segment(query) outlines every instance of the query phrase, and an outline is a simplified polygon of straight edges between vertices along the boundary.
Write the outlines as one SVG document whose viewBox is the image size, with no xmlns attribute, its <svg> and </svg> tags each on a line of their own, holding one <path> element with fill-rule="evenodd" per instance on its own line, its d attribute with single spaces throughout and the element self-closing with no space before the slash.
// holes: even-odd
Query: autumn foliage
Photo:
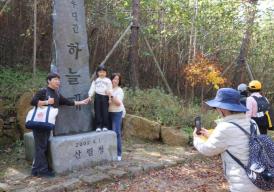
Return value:
<svg viewBox="0 0 274 192">
<path fill-rule="evenodd" d="M 200 85 L 204 86 L 207 85 L 213 85 L 215 89 L 219 89 L 220 86 L 225 84 L 226 81 L 227 83 L 227 79 L 221 76 L 221 70 L 216 61 L 212 61 L 208 59 L 202 54 L 198 54 L 192 62 L 187 66 L 182 71 L 185 76 L 186 81 L 187 79 L 188 84 L 192 86 L 192 87 Z"/>
</svg>

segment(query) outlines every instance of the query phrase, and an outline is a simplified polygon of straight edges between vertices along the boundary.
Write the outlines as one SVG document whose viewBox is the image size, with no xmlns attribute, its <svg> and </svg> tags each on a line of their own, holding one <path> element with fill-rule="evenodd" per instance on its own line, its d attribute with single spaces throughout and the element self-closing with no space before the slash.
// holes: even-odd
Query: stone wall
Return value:
<svg viewBox="0 0 274 192">
<path fill-rule="evenodd" d="M 8 111 L 4 109 L 4 104 L 2 99 L 0 99 L 0 147 L 5 145 L 14 143 L 16 140 L 20 139 L 21 135 L 20 132 L 17 127 L 17 123 L 16 116 Z"/>
<path fill-rule="evenodd" d="M 31 131 L 27 129 L 25 127 L 25 122 L 26 116 L 28 112 L 32 107 L 30 104 L 31 100 L 33 96 L 34 95 L 30 92 L 26 92 L 20 97 L 17 103 L 16 108 L 17 115 L 18 127 L 20 130 L 21 135 L 25 135 L 23 134 Z"/>
</svg>

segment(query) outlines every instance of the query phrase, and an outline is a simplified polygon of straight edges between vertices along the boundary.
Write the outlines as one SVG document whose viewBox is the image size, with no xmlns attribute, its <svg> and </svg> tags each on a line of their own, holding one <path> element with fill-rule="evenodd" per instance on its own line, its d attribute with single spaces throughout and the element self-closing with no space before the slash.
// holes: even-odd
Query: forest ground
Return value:
<svg viewBox="0 0 274 192">
<path fill-rule="evenodd" d="M 8 147 L 0 151 L 1 158 L 0 165 L 0 192 L 1 190 L 1 185 L 5 187 L 6 184 L 9 188 L 5 191 L 55 191 L 104 192 L 108 191 L 129 192 L 169 192 L 173 191 L 180 192 L 196 192 L 194 191 L 205 192 L 228 191 L 227 183 L 224 179 L 219 156 L 209 158 L 201 155 L 192 147 L 185 148 L 168 146 L 161 143 L 147 142 L 140 140 L 135 139 L 124 142 L 123 162 L 115 162 L 108 165 L 100 166 L 98 169 L 93 167 L 64 176 L 59 175 L 52 179 L 48 179 L 33 177 L 29 176 L 31 166 L 30 163 L 24 160 L 24 148 L 22 144 L 15 147 Z M 82 180 L 89 181 L 95 176 L 94 171 L 99 169 L 107 173 L 108 169 L 114 170 L 123 168 L 124 172 L 128 165 L 142 166 L 143 170 L 139 170 L 133 174 L 126 173 L 121 177 L 111 177 L 111 179 L 96 183 L 88 182 Z M 151 166 L 152 162 L 157 164 L 156 159 L 163 159 L 172 161 L 177 158 L 182 159 L 176 163 L 171 163 L 167 166 Z M 59 187 L 68 183 L 73 179 L 77 180 L 70 186 L 70 190 L 64 187 Z M 145 159 L 152 161 L 148 164 L 145 164 Z M 86 175 L 88 179 L 78 179 Z"/>
</svg>

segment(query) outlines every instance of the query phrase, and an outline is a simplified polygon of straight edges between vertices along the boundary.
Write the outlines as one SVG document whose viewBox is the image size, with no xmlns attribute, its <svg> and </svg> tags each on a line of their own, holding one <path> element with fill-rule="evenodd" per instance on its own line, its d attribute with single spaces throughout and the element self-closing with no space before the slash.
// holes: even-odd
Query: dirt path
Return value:
<svg viewBox="0 0 274 192">
<path fill-rule="evenodd" d="M 117 192 L 197 192 L 223 192 L 228 191 L 227 183 L 222 175 L 222 171 L 219 157 L 215 157 L 213 158 L 208 158 L 200 160 L 196 159 L 192 162 L 156 171 L 154 170 L 144 174 L 131 178 L 118 179 L 114 182 L 105 184 L 100 184 L 96 186 L 84 186 L 78 191 L 85 192 L 91 191 L 98 192 L 114 191 Z"/>
<path fill-rule="evenodd" d="M 9 187 L 6 191 L 33 192 L 40 191 L 54 192 L 58 191 L 101 192 L 121 192 L 173 192 L 181 191 L 190 192 L 194 191 L 205 192 L 228 191 L 226 182 L 223 177 L 221 165 L 219 157 L 209 158 L 200 155 L 192 148 L 173 147 L 157 143 L 151 143 L 138 140 L 124 141 L 123 161 L 119 162 L 114 162 L 73 172 L 67 175 L 59 175 L 52 179 L 46 179 L 33 177 L 29 177 L 31 165 L 24 160 L 24 150 L 23 145 L 12 148 L 8 148 L 4 150 L 0 151 L 1 155 L 0 166 L 0 192 L 3 185 Z"/>
</svg>

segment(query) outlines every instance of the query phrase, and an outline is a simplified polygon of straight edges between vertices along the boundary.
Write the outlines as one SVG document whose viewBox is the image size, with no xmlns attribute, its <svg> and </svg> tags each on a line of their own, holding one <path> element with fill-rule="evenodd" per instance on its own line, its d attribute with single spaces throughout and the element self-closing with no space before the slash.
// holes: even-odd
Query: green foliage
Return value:
<svg viewBox="0 0 274 192">
<path fill-rule="evenodd" d="M 178 127 L 182 128 L 185 132 L 191 133 L 192 131 L 194 117 L 198 115 L 202 116 L 203 122 L 204 127 L 213 127 L 212 121 L 216 118 L 217 114 L 211 111 L 202 114 L 201 109 L 198 105 L 192 104 L 186 104 L 177 97 L 167 94 L 161 89 L 156 89 L 140 90 L 138 89 L 134 91 L 131 89 L 125 89 L 125 105 L 128 113 L 133 114 L 157 121 L 163 125 L 169 126 Z"/>
<path fill-rule="evenodd" d="M 195 35 L 196 53 L 200 52 L 210 59 L 216 61 L 222 71 L 235 61 L 239 54 L 245 32 L 248 28 L 248 18 L 250 18 L 250 7 L 251 5 L 249 1 L 234 1 L 202 0 L 198 0 L 197 15 L 195 12 L 194 5 L 195 1 L 181 0 L 140 0 L 140 15 L 139 19 L 140 27 L 139 55 L 140 59 L 139 66 L 140 74 L 144 74 L 143 80 L 140 84 L 140 87 L 150 88 L 158 86 L 160 81 L 154 80 L 159 77 L 159 73 L 148 74 L 151 70 L 156 71 L 153 60 L 144 41 L 143 36 L 147 38 L 161 67 L 165 71 L 165 75 L 174 92 L 178 89 L 178 93 L 182 93 L 182 86 L 178 85 L 186 80 L 184 76 L 178 82 L 177 77 L 180 67 L 185 68 L 188 61 L 189 48 L 192 26 L 194 27 L 193 35 Z M 251 36 L 248 54 L 246 60 L 250 65 L 255 78 L 263 82 L 265 92 L 273 92 L 273 79 L 274 66 L 273 63 L 273 13 L 273 0 L 259 1 L 257 7 L 258 11 L 255 16 L 255 23 L 250 30 Z M 132 18 L 132 0 L 126 0 L 122 1 L 114 0 L 97 0 L 93 1 L 88 1 L 92 4 L 91 9 L 100 10 L 101 15 L 97 17 L 97 22 L 106 17 L 112 18 L 113 22 L 101 22 L 100 30 L 110 32 L 102 34 L 102 42 L 115 42 Z M 117 55 L 111 64 L 123 74 L 129 73 L 124 66 L 123 69 L 120 64 L 126 59 L 129 43 L 124 39 L 121 51 L 116 51 Z M 234 68 L 230 67 L 225 76 L 229 81 Z M 195 94 L 200 95 L 199 90 L 195 90 Z M 108 52 L 109 46 L 106 50 L 100 52 Z M 89 19 L 95 18 L 92 14 Z M 150 85 L 142 82 L 151 82 Z M 120 22 L 120 28 L 116 25 Z M 263 2 L 265 10 L 261 5 Z"/>
<path fill-rule="evenodd" d="M 44 72 L 38 72 L 35 78 L 32 77 L 32 73 L 28 72 L 23 72 L 19 70 L 8 68 L 1 68 L 0 71 L 0 84 L 1 96 L 3 99 L 7 107 L 12 108 L 14 107 L 20 95 L 25 92 L 28 91 L 34 92 L 36 90 L 46 85 L 46 73 Z"/>
</svg>

